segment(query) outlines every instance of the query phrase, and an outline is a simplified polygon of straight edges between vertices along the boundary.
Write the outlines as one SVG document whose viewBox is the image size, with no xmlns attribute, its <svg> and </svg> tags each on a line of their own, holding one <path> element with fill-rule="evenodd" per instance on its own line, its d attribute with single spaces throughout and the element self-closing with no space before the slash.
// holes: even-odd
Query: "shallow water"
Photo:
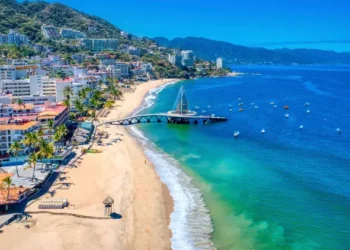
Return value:
<svg viewBox="0 0 350 250">
<path fill-rule="evenodd" d="M 175 210 L 171 220 L 173 249 L 202 249 L 209 246 L 208 235 L 213 227 L 212 240 L 218 249 L 349 249 L 350 243 L 350 190 L 349 186 L 350 178 L 350 67 L 239 67 L 234 70 L 246 73 L 238 77 L 209 78 L 182 82 L 191 107 L 198 106 L 209 115 L 214 114 L 229 117 L 229 122 L 206 125 L 196 125 L 144 124 L 137 127 L 144 135 L 145 152 L 155 164 L 163 182 L 167 184 L 175 201 Z M 146 99 L 147 108 L 141 112 L 147 113 L 167 111 L 172 108 L 180 85 L 176 84 L 152 91 L 151 95 Z M 208 218 L 201 194 L 209 210 L 212 221 Z M 240 102 L 244 102 L 244 112 L 238 112 Z M 239 138 L 233 139 L 233 131 L 240 131 Z M 338 126 L 342 131 L 341 135 L 336 132 Z M 282 108 L 286 105 L 290 106 L 289 111 Z M 267 131 L 264 135 L 260 132 L 263 128 Z M 232 113 L 227 107 L 232 104 Z M 289 119 L 285 118 L 285 113 L 289 113 Z M 305 107 L 306 102 L 310 103 L 310 107 Z M 278 106 L 274 109 L 270 102 Z M 300 125 L 304 126 L 303 130 L 298 129 Z M 311 114 L 305 113 L 308 108 Z M 209 104 L 212 108 L 207 110 Z"/>
</svg>

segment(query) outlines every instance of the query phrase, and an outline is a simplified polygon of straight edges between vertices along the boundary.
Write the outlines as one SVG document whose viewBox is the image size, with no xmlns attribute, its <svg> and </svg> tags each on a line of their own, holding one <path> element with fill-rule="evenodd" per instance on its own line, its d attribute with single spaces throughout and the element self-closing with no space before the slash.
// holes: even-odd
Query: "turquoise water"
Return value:
<svg viewBox="0 0 350 250">
<path fill-rule="evenodd" d="M 167 111 L 172 108 L 180 85 L 184 86 L 191 107 L 198 106 L 208 114 L 227 116 L 230 120 L 225 123 L 202 125 L 145 124 L 137 126 L 150 141 L 144 139 L 144 145 L 156 144 L 146 150 L 152 161 L 156 164 L 162 180 L 168 185 L 171 193 L 175 200 L 175 211 L 171 228 L 174 234 L 173 241 L 173 249 L 205 249 L 209 244 L 206 234 L 210 234 L 212 226 L 212 241 L 218 249 L 340 249 L 350 249 L 350 105 L 350 67 L 241 67 L 233 69 L 246 74 L 236 77 L 210 78 L 184 82 L 153 91 L 146 99 L 146 103 L 149 107 L 141 112 L 146 113 Z M 204 201 L 210 211 L 211 222 L 205 217 L 206 211 L 199 194 L 203 194 Z M 181 183 L 182 172 L 194 180 Z M 234 140 L 233 131 L 240 131 L 240 136 Z M 244 112 L 238 112 L 240 102 L 243 102 Z M 289 105 L 290 110 L 284 110 L 283 105 Z M 341 128 L 341 135 L 336 132 L 337 128 Z M 267 131 L 264 135 L 260 132 L 263 128 Z M 310 103 L 310 107 L 304 107 L 306 102 Z M 232 105 L 232 112 L 229 111 L 228 105 Z M 270 102 L 278 106 L 274 109 Z M 290 115 L 288 119 L 284 117 L 286 113 Z M 303 130 L 298 129 L 300 125 L 304 126 Z M 308 108 L 311 114 L 305 113 Z"/>
</svg>

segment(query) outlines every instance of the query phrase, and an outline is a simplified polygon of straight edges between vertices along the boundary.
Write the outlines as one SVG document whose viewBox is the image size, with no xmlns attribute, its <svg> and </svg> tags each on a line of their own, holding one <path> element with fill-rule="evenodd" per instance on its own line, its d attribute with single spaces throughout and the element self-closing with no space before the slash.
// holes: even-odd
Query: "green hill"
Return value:
<svg viewBox="0 0 350 250">
<path fill-rule="evenodd" d="M 26 1 L 22 3 L 17 2 L 14 0 L 0 0 L 0 33 L 7 33 L 11 29 L 17 29 L 22 33 L 28 36 L 31 41 L 36 42 L 42 42 L 44 39 L 41 33 L 41 26 L 44 24 L 51 24 L 59 28 L 63 27 L 70 28 L 83 32 L 89 37 L 94 38 L 117 38 L 121 44 L 128 44 L 141 46 L 151 41 L 147 39 L 138 39 L 134 36 L 129 36 L 128 38 L 121 36 L 120 32 L 121 30 L 114 26 L 114 25 L 103 19 L 92 15 L 89 15 L 59 3 L 55 3 L 51 4 L 43 1 L 35 2 Z"/>
</svg>

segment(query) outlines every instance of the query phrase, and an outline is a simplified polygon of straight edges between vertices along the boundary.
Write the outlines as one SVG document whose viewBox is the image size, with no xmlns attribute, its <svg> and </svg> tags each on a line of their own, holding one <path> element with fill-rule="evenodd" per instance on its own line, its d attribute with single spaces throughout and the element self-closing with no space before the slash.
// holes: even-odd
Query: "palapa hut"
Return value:
<svg viewBox="0 0 350 250">
<path fill-rule="evenodd" d="M 103 204 L 105 205 L 105 215 L 109 216 L 112 212 L 113 214 L 114 206 L 114 200 L 109 196 L 107 197 L 103 200 Z"/>
</svg>

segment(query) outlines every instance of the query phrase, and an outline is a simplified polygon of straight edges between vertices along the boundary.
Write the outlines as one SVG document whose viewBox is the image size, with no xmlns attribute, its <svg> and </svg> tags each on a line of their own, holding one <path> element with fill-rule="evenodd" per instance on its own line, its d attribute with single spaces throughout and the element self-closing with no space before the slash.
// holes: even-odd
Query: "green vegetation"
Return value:
<svg viewBox="0 0 350 250">
<path fill-rule="evenodd" d="M 33 56 L 38 54 L 31 48 L 27 46 L 21 46 L 19 47 L 14 45 L 2 44 L 4 45 L 0 45 L 0 57 L 2 57 L 14 59 L 21 59 Z"/>
</svg>

